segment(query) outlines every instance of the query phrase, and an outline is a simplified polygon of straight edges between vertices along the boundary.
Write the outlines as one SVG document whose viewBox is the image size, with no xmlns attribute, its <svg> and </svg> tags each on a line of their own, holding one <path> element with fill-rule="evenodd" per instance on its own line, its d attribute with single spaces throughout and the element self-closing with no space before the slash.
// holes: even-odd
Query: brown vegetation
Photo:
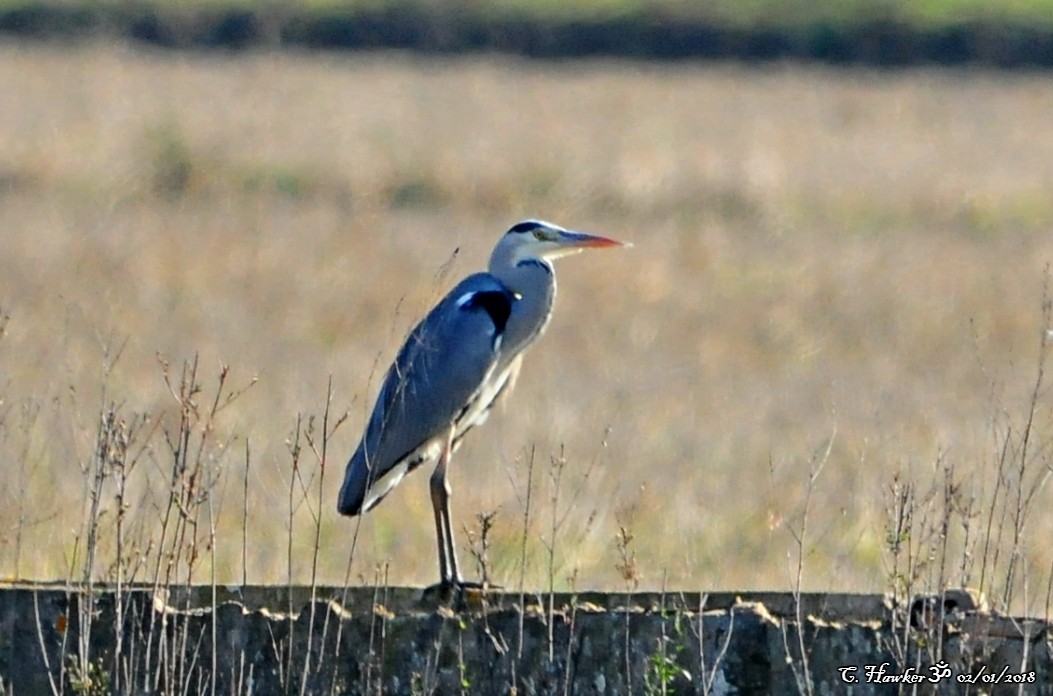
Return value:
<svg viewBox="0 0 1053 696">
<path fill-rule="evenodd" d="M 521 217 L 537 217 L 635 242 L 635 249 L 563 262 L 556 319 L 528 359 L 516 395 L 458 454 L 453 468 L 456 522 L 470 524 L 478 510 L 496 510 L 488 554 L 498 584 L 620 586 L 631 550 L 634 584 L 723 589 L 793 585 L 880 592 L 889 582 L 888 505 L 893 476 L 938 482 L 943 461 L 978 499 L 991 496 L 1000 449 L 1027 413 L 1038 359 L 1044 267 L 1052 258 L 1053 84 L 1047 76 L 927 71 L 884 73 L 813 68 L 522 62 L 507 60 L 424 61 L 396 55 L 160 54 L 117 47 L 49 48 L 9 45 L 0 50 L 1 312 L 10 316 L 0 347 L 0 460 L 5 483 L 0 523 L 2 574 L 41 578 L 69 576 L 101 403 L 178 427 L 180 412 L 154 354 L 177 366 L 197 354 L 209 399 L 225 362 L 229 389 L 259 382 L 222 412 L 207 451 L 215 476 L 216 572 L 220 583 L 242 580 L 242 478 L 250 442 L 246 573 L 250 582 L 269 582 L 310 578 L 313 533 L 306 507 L 296 507 L 291 549 L 286 548 L 292 466 L 288 445 L 300 413 L 322 413 L 331 375 L 334 413 L 350 412 L 330 442 L 320 527 L 320 582 L 341 582 L 357 522 L 337 518 L 331 500 L 384 370 L 405 331 L 457 277 L 482 266 L 497 235 Z M 380 563 L 393 583 L 429 583 L 436 577 L 426 477 L 417 475 L 362 521 L 351 577 L 372 580 Z M 164 439 L 154 433 L 138 466 L 149 478 L 127 494 L 129 539 L 162 509 L 169 473 L 157 464 Z M 1042 595 L 1053 558 L 1046 543 L 1053 526 L 1047 491 L 1039 491 L 1019 552 Z M 1048 398 L 1041 392 L 1036 427 L 1048 429 Z M 524 569 L 519 544 L 525 524 L 529 531 Z M 804 553 L 803 578 L 789 555 Z M 529 484 L 535 512 L 522 513 Z"/>
</svg>

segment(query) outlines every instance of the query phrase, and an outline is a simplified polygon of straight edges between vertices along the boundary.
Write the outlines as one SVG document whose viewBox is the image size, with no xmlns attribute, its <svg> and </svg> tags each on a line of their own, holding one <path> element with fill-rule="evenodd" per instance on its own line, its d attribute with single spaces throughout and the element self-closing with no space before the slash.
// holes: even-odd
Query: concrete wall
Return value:
<svg viewBox="0 0 1053 696">
<path fill-rule="evenodd" d="M 549 596 L 471 593 L 455 609 L 437 598 L 409 588 L 210 588 L 182 588 L 155 594 L 149 587 L 76 593 L 60 586 L 17 585 L 0 588 L 0 693 L 27 694 L 69 693 L 566 694 L 750 694 L 849 693 L 857 694 L 916 693 L 1053 694 L 1053 662 L 1048 622 L 993 616 L 966 593 L 951 593 L 896 613 L 881 596 L 759 593 L 578 594 Z M 1023 691 L 1010 679 L 1023 675 Z M 903 684 L 902 677 L 925 681 Z"/>
</svg>

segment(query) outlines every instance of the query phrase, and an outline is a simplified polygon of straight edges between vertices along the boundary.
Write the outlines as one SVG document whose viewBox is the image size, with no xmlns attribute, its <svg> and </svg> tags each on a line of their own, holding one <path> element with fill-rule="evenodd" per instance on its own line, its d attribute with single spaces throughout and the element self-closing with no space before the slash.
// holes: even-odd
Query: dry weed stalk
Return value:
<svg viewBox="0 0 1053 696">
<path fill-rule="evenodd" d="M 317 470 L 317 481 L 313 507 L 309 498 L 310 481 L 303 483 L 303 495 L 312 520 L 313 528 L 310 582 L 310 612 L 308 625 L 307 646 L 305 654 L 300 689 L 301 696 L 307 693 L 308 678 L 312 673 L 311 656 L 315 651 L 313 642 L 318 600 L 318 567 L 321 542 L 322 514 L 324 503 L 324 483 L 329 441 L 337 430 L 346 420 L 348 416 L 347 410 L 331 423 L 331 409 L 333 397 L 332 377 L 327 384 L 325 407 L 322 416 L 320 442 L 316 434 L 313 416 L 309 421 L 308 427 L 304 435 L 314 459 Z M 327 611 L 321 637 L 322 646 L 326 646 L 331 612 Z M 324 665 L 321 656 L 313 668 L 314 673 L 319 673 Z M 320 654 L 324 656 L 324 649 Z"/>
<path fill-rule="evenodd" d="M 634 546 L 635 536 L 632 530 L 636 512 L 635 504 L 619 509 L 615 516 L 618 526 L 615 541 L 620 561 L 615 565 L 624 582 L 627 593 L 633 593 L 638 589 L 641 578 L 636 560 L 636 554 Z M 627 690 L 631 694 L 632 686 L 631 617 L 630 601 L 627 597 L 626 604 L 623 608 L 624 618 L 623 644 L 624 662 L 624 678 Z"/>
<path fill-rule="evenodd" d="M 893 599 L 891 654 L 902 668 L 944 660 L 944 622 L 955 603 L 947 598 L 948 590 L 969 587 L 975 578 L 980 601 L 990 596 L 995 599 L 995 609 L 1008 614 L 1017 611 L 1031 612 L 1028 524 L 1053 471 L 1053 434 L 1048 429 L 1050 407 L 1043 401 L 1053 307 L 1049 293 L 1049 268 L 1042 303 L 1043 328 L 1039 341 L 1035 372 L 1023 411 L 1015 415 L 1007 406 L 997 403 L 990 425 L 994 456 L 978 462 L 975 472 L 960 473 L 958 459 L 940 450 L 931 466 L 931 480 L 924 485 L 900 469 L 885 490 L 885 564 L 890 592 Z M 1046 582 L 1045 611 L 1049 613 L 1053 566 Z M 992 395 L 996 392 L 994 381 L 988 376 Z M 986 376 L 988 372 L 981 359 L 980 368 Z"/>
<path fill-rule="evenodd" d="M 214 396 L 202 406 L 199 402 L 202 392 L 196 359 L 184 363 L 179 379 L 173 379 L 168 362 L 161 360 L 163 378 L 177 405 L 178 421 L 174 426 L 163 416 L 144 414 L 125 415 L 120 404 L 104 401 L 99 413 L 91 455 L 81 466 L 84 483 L 82 527 L 76 537 L 69 567 L 71 592 L 79 598 L 76 654 L 55 667 L 60 671 L 52 691 L 63 692 L 67 684 L 77 691 L 111 688 L 116 692 L 171 690 L 214 690 L 218 667 L 215 663 L 216 626 L 213 619 L 208 636 L 189 636 L 189 623 L 155 610 L 150 602 L 136 601 L 132 590 L 143 570 L 152 567 L 152 578 L 148 578 L 152 598 L 170 597 L 175 586 L 191 586 L 206 552 L 213 607 L 216 601 L 216 551 L 218 510 L 214 496 L 229 441 L 217 440 L 219 414 L 251 386 L 238 390 L 227 389 L 228 369 L 222 365 Z M 105 657 L 92 654 L 93 625 L 99 612 L 94 591 L 100 579 L 114 583 L 114 654 Z M 156 434 L 163 433 L 163 449 L 167 450 L 167 489 L 162 509 L 151 508 L 149 479 L 139 465 L 144 457 L 161 466 Z M 213 662 L 205 666 L 195 662 L 200 642 L 211 638 Z M 106 349 L 106 375 L 112 370 L 120 353 Z M 141 501 L 129 500 L 134 491 L 142 491 Z M 152 523 L 146 516 L 151 510 L 159 514 Z M 192 601 L 188 591 L 185 607 Z"/>
<path fill-rule="evenodd" d="M 469 552 L 475 563 L 479 577 L 479 581 L 484 589 L 492 586 L 493 580 L 493 568 L 490 553 L 492 545 L 492 532 L 497 516 L 498 510 L 480 511 L 476 515 L 477 529 L 472 529 L 464 525 L 463 530 L 467 540 Z"/>
<path fill-rule="evenodd" d="M 519 681 L 518 674 L 518 667 L 522 660 L 523 651 L 526 609 L 525 599 L 526 595 L 525 581 L 528 557 L 528 543 L 531 521 L 531 505 L 533 493 L 535 458 L 536 451 L 532 446 L 527 459 L 527 478 L 525 492 L 522 497 L 513 482 L 513 487 L 519 500 L 523 513 L 520 541 L 519 557 L 518 598 L 518 622 L 516 638 L 516 659 L 512 662 L 511 673 L 513 688 L 518 688 Z M 518 458 L 513 464 L 519 464 Z"/>
<path fill-rule="evenodd" d="M 706 634 L 704 625 L 705 609 L 708 599 L 708 593 L 702 593 L 699 597 L 695 624 L 692 624 L 691 629 L 698 641 L 698 666 L 701 691 L 704 696 L 714 693 L 718 677 L 722 676 L 721 669 L 728 651 L 734 631 L 735 615 L 735 606 L 731 607 L 728 612 L 728 628 L 724 635 L 723 643 L 717 646 L 717 650 L 712 666 L 708 666 L 705 654 L 705 638 Z M 686 601 L 681 596 L 681 607 L 687 607 Z"/>
<path fill-rule="evenodd" d="M 810 668 L 809 647 L 806 643 L 805 632 L 810 618 L 804 615 L 801 590 L 803 583 L 806 556 L 811 553 L 810 519 L 811 509 L 819 478 L 829 460 L 837 434 L 836 423 L 829 437 L 814 451 L 809 459 L 805 495 L 797 526 L 790 524 L 785 525 L 795 543 L 791 565 L 794 614 L 795 643 L 791 646 L 788 629 L 784 620 L 781 624 L 783 646 L 790 664 L 798 693 L 810 695 L 815 691 Z M 774 464 L 769 462 L 769 470 L 774 476 Z"/>
</svg>

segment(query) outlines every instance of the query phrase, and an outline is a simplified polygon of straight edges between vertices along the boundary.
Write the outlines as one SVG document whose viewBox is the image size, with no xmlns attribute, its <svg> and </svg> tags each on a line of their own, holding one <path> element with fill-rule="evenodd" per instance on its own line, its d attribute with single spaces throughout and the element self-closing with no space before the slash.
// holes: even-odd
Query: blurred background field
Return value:
<svg viewBox="0 0 1053 696">
<path fill-rule="evenodd" d="M 0 310 L 7 317 L 0 345 L 0 496 L 0 572 L 6 577 L 65 578 L 82 541 L 86 484 L 101 404 L 115 402 L 123 416 L 150 414 L 126 521 L 134 553 L 148 554 L 168 479 L 166 433 L 179 424 L 157 354 L 174 366 L 198 354 L 208 403 L 222 364 L 230 364 L 229 389 L 256 383 L 221 413 L 207 438 L 218 581 L 286 582 L 308 580 L 313 550 L 312 497 L 296 493 L 290 532 L 290 441 L 298 415 L 321 415 L 331 377 L 334 415 L 349 414 L 330 440 L 320 516 L 319 581 L 342 583 L 358 521 L 337 518 L 333 499 L 383 372 L 407 330 L 458 277 L 483 267 L 492 244 L 511 223 L 532 216 L 633 242 L 635 248 L 562 261 L 556 314 L 547 334 L 529 355 L 514 397 L 458 452 L 453 469 L 455 523 L 476 529 L 475 512 L 497 510 L 489 553 L 499 585 L 578 587 L 784 588 L 796 584 L 796 557 L 804 551 L 803 588 L 882 592 L 890 581 L 890 489 L 896 475 L 919 482 L 918 498 L 953 465 L 961 495 L 984 499 L 1000 486 L 997 462 L 1026 420 L 1039 361 L 1045 267 L 1053 258 L 1053 83 L 1047 74 L 925 69 L 896 72 L 772 64 L 527 61 L 486 55 L 430 59 L 399 53 L 173 53 L 96 42 L 73 47 L 8 42 L 0 47 Z M 417 473 L 360 523 L 350 579 L 370 582 L 380 566 L 392 584 L 430 584 L 437 574 L 427 476 Z M 1006 551 L 1024 562 L 1033 597 L 1043 597 L 1053 561 L 1050 491 L 1039 488 L 1021 542 Z M 1049 471 L 1049 398 L 1039 390 L 1028 482 L 1042 482 Z M 318 462 L 303 456 L 300 474 L 317 486 Z M 525 559 L 521 550 L 527 489 L 532 490 Z M 247 524 L 241 518 L 248 442 Z M 959 571 L 976 584 L 975 557 Z M 108 488 L 101 515 L 117 516 Z"/>
</svg>

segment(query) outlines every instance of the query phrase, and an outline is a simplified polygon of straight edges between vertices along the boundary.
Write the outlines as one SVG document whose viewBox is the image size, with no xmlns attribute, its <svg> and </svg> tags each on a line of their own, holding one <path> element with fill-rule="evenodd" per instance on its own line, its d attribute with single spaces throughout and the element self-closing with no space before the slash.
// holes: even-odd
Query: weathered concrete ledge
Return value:
<svg viewBox="0 0 1053 696">
<path fill-rule="evenodd" d="M 0 588 L 0 693 L 32 694 L 57 692 L 108 693 L 575 694 L 682 693 L 796 694 L 810 686 L 817 693 L 884 694 L 915 690 L 919 693 L 1021 693 L 1053 694 L 1053 635 L 1048 622 L 994 615 L 972 594 L 956 590 L 897 609 L 887 597 L 872 595 L 761 593 L 594 593 L 543 595 L 508 592 L 470 593 L 452 606 L 412 588 L 178 587 L 160 591 L 144 586 L 86 589 L 61 585 L 9 584 Z"/>
</svg>

